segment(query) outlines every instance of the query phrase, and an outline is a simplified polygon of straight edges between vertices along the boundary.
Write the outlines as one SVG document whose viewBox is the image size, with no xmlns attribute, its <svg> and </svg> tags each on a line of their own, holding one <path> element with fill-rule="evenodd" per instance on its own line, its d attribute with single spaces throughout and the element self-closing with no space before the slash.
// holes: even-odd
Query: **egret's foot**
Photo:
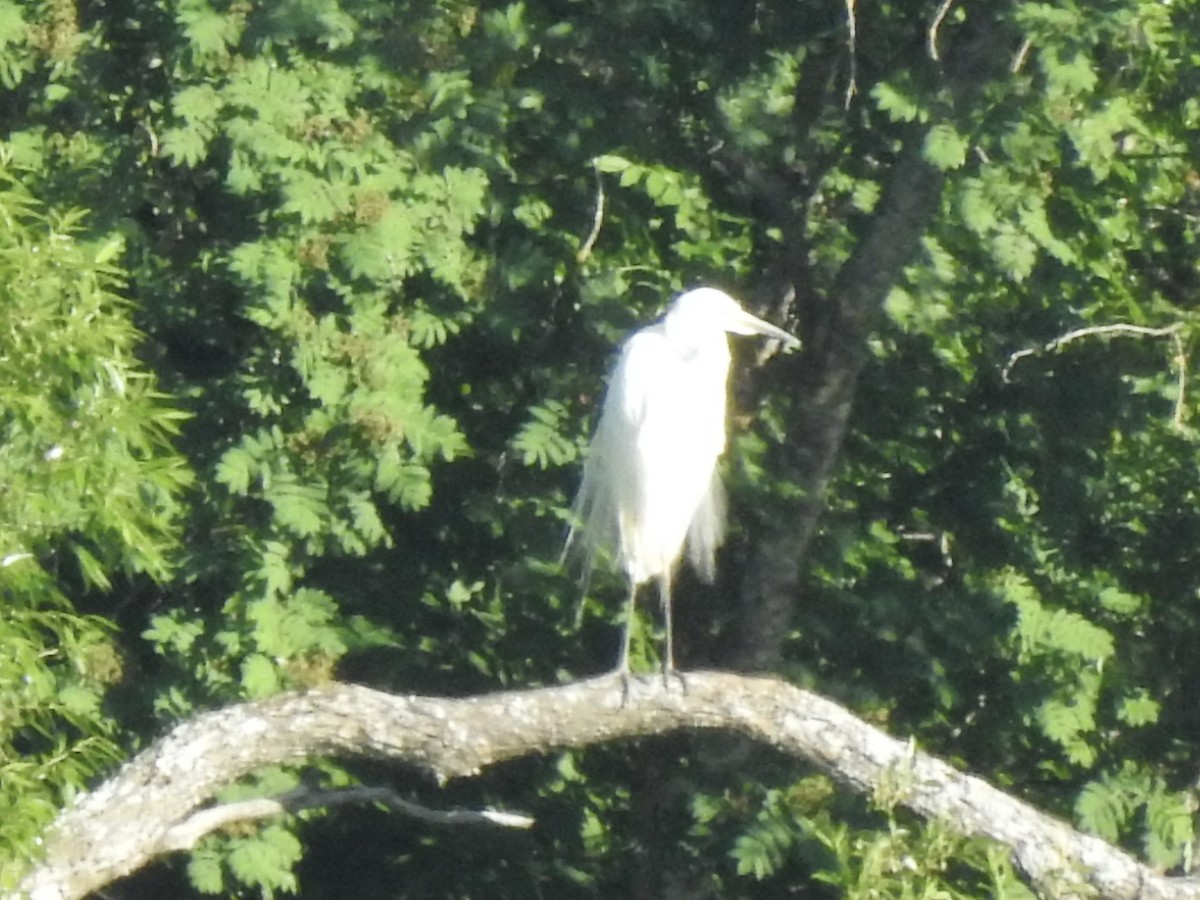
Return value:
<svg viewBox="0 0 1200 900">
<path fill-rule="evenodd" d="M 683 672 L 671 665 L 670 666 L 664 665 L 662 671 L 663 684 L 665 689 L 670 690 L 670 682 L 672 677 L 678 680 L 684 694 L 687 695 L 687 682 Z"/>
<path fill-rule="evenodd" d="M 619 665 L 613 670 L 612 674 L 620 680 L 621 688 L 621 699 L 620 708 L 624 708 L 627 704 L 629 699 L 630 685 L 630 681 L 634 677 L 627 663 Z"/>
</svg>

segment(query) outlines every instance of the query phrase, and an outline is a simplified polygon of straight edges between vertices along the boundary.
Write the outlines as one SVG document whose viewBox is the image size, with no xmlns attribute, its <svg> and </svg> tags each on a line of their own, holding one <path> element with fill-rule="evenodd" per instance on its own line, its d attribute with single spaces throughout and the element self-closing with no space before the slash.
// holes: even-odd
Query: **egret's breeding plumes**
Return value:
<svg viewBox="0 0 1200 900">
<path fill-rule="evenodd" d="M 691 564 L 702 579 L 712 581 L 715 555 L 724 535 L 724 495 L 716 465 L 726 446 L 727 381 L 731 358 L 726 334 L 764 335 L 794 346 L 800 344 L 792 335 L 744 311 L 732 297 L 714 288 L 699 288 L 679 295 L 662 320 L 635 333 L 625 344 L 611 378 L 574 507 L 574 522 L 566 548 L 582 550 L 589 568 L 602 548 L 619 560 L 630 582 L 623 643 L 617 670 L 628 675 L 631 632 L 638 586 L 654 578 L 658 581 L 667 629 L 663 673 L 673 670 L 671 580 L 686 543 Z"/>
</svg>

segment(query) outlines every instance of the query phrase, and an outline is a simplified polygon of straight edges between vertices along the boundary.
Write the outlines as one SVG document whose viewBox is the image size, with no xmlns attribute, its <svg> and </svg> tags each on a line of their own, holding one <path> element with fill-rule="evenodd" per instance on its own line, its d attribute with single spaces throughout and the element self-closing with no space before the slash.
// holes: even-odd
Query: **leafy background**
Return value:
<svg viewBox="0 0 1200 900">
<path fill-rule="evenodd" d="M 971 4 L 657 0 L 488 2 L 0 0 L 0 591 L 0 887 L 14 884 L 56 808 L 166 728 L 197 710 L 340 677 L 398 690 L 457 694 L 550 683 L 602 672 L 614 659 L 621 580 L 599 575 L 585 600 L 558 560 L 570 497 L 615 345 L 682 287 L 715 282 L 801 333 L 806 349 L 757 367 L 752 347 L 739 347 L 729 477 L 735 526 L 715 589 L 681 581 L 684 665 L 735 665 L 738 625 L 753 614 L 748 587 L 767 557 L 803 566 L 772 668 L 1170 872 L 1192 867 L 1197 777 L 1198 490 L 1191 354 L 1197 292 L 1197 6 L 1190 0 Z M 388 782 L 426 803 L 511 806 L 538 816 L 532 834 L 441 831 L 373 811 L 306 816 L 217 837 L 114 888 L 113 896 L 301 893 L 307 896 L 1028 896 L 1002 853 L 897 810 L 903 787 L 862 800 L 765 752 L 715 737 L 679 737 L 519 763 L 440 791 L 404 772 L 335 763 L 261 773 L 238 792 L 278 792 L 300 783 Z M 920 170 L 930 213 L 889 238 L 904 252 L 901 271 L 877 265 L 863 248 Z M 813 384 L 843 373 L 854 411 L 820 467 Z M 805 503 L 826 502 L 812 541 L 780 540 Z M 870 316 L 848 299 L 866 283 L 876 294 Z M 653 665 L 649 628 L 635 651 Z"/>
</svg>

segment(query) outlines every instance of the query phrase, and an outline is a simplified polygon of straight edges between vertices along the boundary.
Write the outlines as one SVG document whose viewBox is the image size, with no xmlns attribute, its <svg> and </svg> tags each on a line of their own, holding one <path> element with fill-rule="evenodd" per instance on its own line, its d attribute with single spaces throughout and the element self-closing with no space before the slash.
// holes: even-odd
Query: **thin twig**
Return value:
<svg viewBox="0 0 1200 900">
<path fill-rule="evenodd" d="M 1177 428 L 1183 427 L 1186 410 L 1186 395 L 1188 358 L 1187 347 L 1183 337 L 1180 333 L 1176 332 L 1172 336 L 1175 349 L 1175 361 L 1177 372 L 1178 388 L 1173 418 L 1173 425 Z"/>
<path fill-rule="evenodd" d="M 1011 74 L 1017 74 L 1024 65 L 1032 45 L 1032 37 L 1026 37 L 1017 52 L 1010 67 Z"/>
<path fill-rule="evenodd" d="M 849 109 L 853 98 L 857 92 L 856 78 L 857 74 L 857 58 L 856 43 L 857 37 L 855 0 L 845 0 L 847 15 L 847 26 L 848 34 L 847 43 L 849 55 L 849 81 L 846 89 L 844 105 L 845 109 Z"/>
<path fill-rule="evenodd" d="M 576 262 L 581 264 L 589 257 L 600 232 L 602 225 L 605 203 L 605 194 L 601 174 L 598 167 L 593 163 L 593 168 L 596 184 L 597 196 L 591 230 L 584 243 L 576 254 Z"/>
<path fill-rule="evenodd" d="M 1146 209 L 1168 215 L 1173 215 L 1192 225 L 1200 224 L 1200 216 L 1188 213 L 1182 210 L 1169 206 L 1158 204 L 1146 204 Z M 1126 154 L 1124 158 L 1148 158 L 1148 155 L 1134 154 Z M 1156 158 L 1167 158 L 1165 155 Z"/>
<path fill-rule="evenodd" d="M 1082 338 L 1096 336 L 1132 336 L 1161 337 L 1178 334 L 1183 328 L 1183 323 L 1175 323 L 1169 326 L 1155 328 L 1124 323 L 1117 323 L 1108 325 L 1092 326 L 1072 330 L 1055 338 L 1041 347 L 1020 350 L 1011 354 L 1001 374 L 1005 382 L 1010 381 L 1010 375 L 1013 368 L 1020 359 L 1039 353 L 1054 351 L 1069 343 Z"/>
<path fill-rule="evenodd" d="M 950 8 L 953 4 L 954 0 L 943 0 L 928 30 L 928 51 L 931 58 L 935 61 L 940 61 L 939 53 L 937 44 L 938 36 L 938 32 L 943 21 L 948 13 Z"/>
<path fill-rule="evenodd" d="M 199 811 L 171 827 L 164 838 L 164 848 L 170 850 L 184 850 L 192 848 L 204 836 L 219 828 L 233 823 L 264 819 L 308 809 L 360 803 L 378 803 L 422 821 L 451 825 L 496 825 L 526 829 L 534 824 L 534 819 L 528 816 L 491 810 L 434 810 L 406 800 L 389 788 L 360 787 L 335 790 L 314 790 L 302 787 L 273 798 L 257 798 L 216 806 Z"/>
</svg>

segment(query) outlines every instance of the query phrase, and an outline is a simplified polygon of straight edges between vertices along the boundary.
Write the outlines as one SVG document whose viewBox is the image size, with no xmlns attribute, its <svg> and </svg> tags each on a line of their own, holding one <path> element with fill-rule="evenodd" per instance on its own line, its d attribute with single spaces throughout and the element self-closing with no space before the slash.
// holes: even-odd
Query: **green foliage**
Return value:
<svg viewBox="0 0 1200 900">
<path fill-rule="evenodd" d="M 181 418 L 160 405 L 149 377 L 136 369 L 131 332 L 101 359 L 96 349 L 113 340 L 96 317 L 101 306 L 127 312 L 105 284 L 114 274 L 102 265 L 122 251 L 118 238 L 95 241 L 95 272 L 81 271 L 65 331 L 34 325 L 4 331 L 28 336 L 4 361 L 25 370 L 24 385 L 11 379 L 15 427 L 37 424 L 8 443 L 13 463 L 36 474 L 39 483 L 15 479 L 9 496 L 29 524 L 15 550 L 64 553 L 74 560 L 82 583 L 107 591 L 112 567 L 161 579 L 170 575 L 167 552 L 187 561 L 168 603 L 127 624 L 149 642 L 146 663 L 160 675 L 143 697 L 161 716 L 175 718 L 213 700 L 263 696 L 287 686 L 321 682 L 350 648 L 395 641 L 389 629 L 343 613 L 333 594 L 311 581 L 311 567 L 325 558 L 358 558 L 393 545 L 391 509 L 421 510 L 433 496 L 431 466 L 468 452 L 457 423 L 424 400 L 430 373 L 421 353 L 444 343 L 473 318 L 483 271 L 468 237 L 483 213 L 487 175 L 473 164 L 438 160 L 433 147 L 398 146 L 385 133 L 424 111 L 427 101 L 408 66 L 363 77 L 321 54 L 349 44 L 374 13 L 330 8 L 291 20 L 188 1 L 154 26 L 179 30 L 162 65 L 172 79 L 168 95 L 140 95 L 129 108 L 148 144 L 130 153 L 122 125 L 98 112 L 57 180 L 48 165 L 65 150 L 59 135 L 32 116 L 8 138 L 12 154 L 40 174 L 44 192 L 92 205 L 126 234 L 145 320 L 160 354 L 198 353 L 197 381 L 179 385 L 199 414 L 183 440 L 205 482 L 202 502 L 191 507 L 187 550 L 180 552 L 177 496 L 188 472 L 168 452 Z M 293 888 L 298 845 L 285 831 L 271 827 L 262 839 L 227 842 L 224 878 L 273 890 Z M 54 73 L 82 98 L 126 88 L 94 79 L 90 65 L 120 78 L 110 41 L 124 39 L 100 22 L 83 69 Z M 9 287 L 27 303 L 63 305 L 65 287 L 47 277 L 81 267 L 43 251 Z M 29 382 L 51 382 L 57 371 L 38 371 L 48 342 L 64 348 L 63 365 L 80 364 L 48 412 Z M 65 695 L 74 716 L 88 710 L 111 730 L 113 723 L 79 691 Z M 40 63 L 33 46 L 4 73 L 13 84 Z M 225 212 L 236 208 L 248 224 L 207 243 Z M 157 191 L 156 223 L 137 222 Z M 76 500 L 63 491 L 72 485 L 87 486 Z M 455 12 L 430 10 L 435 22 Z M 214 887 L 211 870 L 197 882 Z M 100 421 L 112 430 L 97 440 Z M 152 17 L 150 5 L 131 15 Z M 10 19 L 5 36 L 20 32 Z"/>
<path fill-rule="evenodd" d="M 100 8 L 0 1 L 0 81 L 6 92 L 0 281 L 0 577 L 5 607 L 0 642 L 0 838 L 0 889 L 12 883 L 38 829 L 101 769 L 196 709 L 341 677 L 412 692 L 462 693 L 564 680 L 611 666 L 622 583 L 598 573 L 577 627 L 578 588 L 555 565 L 579 456 L 617 343 L 685 285 L 718 282 L 761 310 L 790 308 L 806 347 L 749 377 L 739 356 L 729 457 L 733 528 L 717 591 L 681 584 L 684 659 L 720 665 L 755 546 L 810 496 L 811 402 L 830 386 L 813 375 L 840 329 L 871 328 L 854 410 L 786 644 L 784 670 L 886 727 L 1166 868 L 1187 863 L 1197 766 L 1194 694 L 1200 525 L 1193 401 L 1199 104 L 1187 78 L 1200 25 L 1189 4 L 1144 1 L 954 5 L 934 36 L 919 4 L 861 10 L 853 44 L 839 4 L 364 2 L 241 3 L 141 0 Z M 303 837 L 291 821 L 210 838 L 187 865 L 193 888 L 208 893 L 327 891 L 345 875 L 318 864 L 325 843 L 364 848 L 361 895 L 482 896 L 583 895 L 672 894 L 682 883 L 721 897 L 773 897 L 803 887 L 818 896 L 1027 896 L 1002 853 L 861 802 L 753 756 L 736 773 L 707 771 L 683 745 L 598 749 L 479 779 L 472 804 L 528 790 L 549 835 L 526 859 L 403 823 L 385 844 L 355 816 Z M 871 281 L 873 260 L 856 254 L 887 203 L 901 148 L 917 150 L 944 178 L 940 208 L 908 266 L 876 322 L 842 320 L 843 289 Z M 1169 335 L 1090 335 L 1041 349 L 1077 329 L 1118 323 L 1177 329 Z"/>
<path fill-rule="evenodd" d="M 302 857 L 303 846 L 286 822 L 271 822 L 261 825 L 238 825 L 205 837 L 189 859 L 187 869 L 193 887 L 201 893 L 212 895 L 226 893 L 240 885 L 256 885 L 266 898 L 276 893 L 295 894 L 299 886 L 293 869 Z M 301 782 L 295 772 L 271 767 L 257 773 L 243 782 L 222 792 L 218 800 L 224 802 L 238 802 L 261 796 L 277 796 L 297 788 Z"/>
<path fill-rule="evenodd" d="M 567 410 L 562 404 L 552 401 L 542 406 L 535 406 L 530 409 L 531 420 L 522 427 L 513 440 L 513 448 L 522 455 L 522 461 L 525 466 L 536 465 L 541 468 L 566 465 L 578 458 L 577 447 L 563 436 L 563 423 Z"/>
<path fill-rule="evenodd" d="M 919 89 L 906 76 L 902 75 L 895 82 L 881 81 L 872 87 L 872 98 L 879 109 L 891 120 L 897 122 L 928 122 L 929 114 L 919 99 Z"/>
<path fill-rule="evenodd" d="M 4 449 L 0 456 L 8 512 L 0 529 L 0 543 L 8 554 L 28 553 L 39 558 L 53 549 L 74 556 L 82 581 L 100 588 L 111 587 L 106 569 L 117 568 L 161 579 L 167 577 L 176 534 L 177 494 L 191 479 L 181 460 L 171 452 L 171 441 L 184 415 L 165 406 L 150 374 L 141 369 L 134 355 L 137 336 L 125 301 L 119 296 L 121 273 L 108 262 L 121 248 L 115 236 L 94 245 L 77 239 L 79 213 L 45 216 L 6 171 L 0 171 L 0 213 L 7 222 L 0 249 L 4 277 L 0 305 L 0 329 L 6 336 L 0 367 L 0 405 L 3 409 Z"/>
<path fill-rule="evenodd" d="M 945 170 L 956 169 L 962 166 L 966 160 L 967 142 L 951 124 L 940 124 L 933 127 L 928 131 L 923 151 L 925 159 L 940 169 Z"/>
<path fill-rule="evenodd" d="M 211 839 L 193 853 L 188 864 L 188 874 L 193 886 L 203 894 L 216 895 L 224 893 L 237 884 L 248 884 L 260 886 L 264 898 L 274 896 L 276 891 L 293 895 L 299 886 L 292 870 L 301 857 L 302 847 L 295 835 L 283 825 L 268 824 L 251 835 L 241 835 L 231 841 Z"/>
<path fill-rule="evenodd" d="M 831 783 L 822 776 L 809 776 L 784 789 L 772 788 L 763 792 L 747 787 L 745 796 L 717 798 L 702 795 L 693 801 L 694 831 L 707 834 L 722 819 L 735 815 L 752 795 L 760 805 L 729 851 L 739 874 L 763 881 L 804 862 L 813 881 L 831 886 L 839 897 L 952 898 L 979 896 L 982 889 L 990 896 L 1021 898 L 1033 897 L 1015 876 L 1005 853 L 980 842 L 966 841 L 943 823 L 934 822 L 921 825 L 902 820 L 893 810 L 881 814 L 839 804 Z"/>
<path fill-rule="evenodd" d="M 1194 845 L 1196 801 L 1192 792 L 1168 790 L 1161 780 L 1147 775 L 1132 764 L 1126 763 L 1119 772 L 1104 775 L 1086 785 L 1075 801 L 1075 816 L 1081 827 L 1113 843 L 1128 842 L 1131 837 L 1136 840 L 1135 846 L 1151 864 L 1165 870 L 1185 862 Z"/>
<path fill-rule="evenodd" d="M 748 225 L 742 218 L 728 215 L 714 208 L 700 181 L 665 165 L 641 164 L 614 154 L 596 157 L 594 163 L 598 172 L 618 175 L 619 188 L 642 190 L 658 210 L 667 209 L 672 217 L 665 222 L 656 214 L 647 223 L 652 229 L 668 223 L 673 227 L 671 249 L 681 265 L 702 265 L 713 270 L 739 271 L 739 257 L 744 257 L 751 249 Z"/>
<path fill-rule="evenodd" d="M 123 272 L 112 263 L 121 246 L 115 235 L 86 240 L 81 212 L 46 210 L 9 168 L 0 168 L 0 427 L 0 579 L 4 607 L 0 635 L 0 773 L 0 889 L 12 888 L 37 834 L 61 804 L 121 756 L 117 728 L 101 704 L 110 688 L 125 679 L 126 658 L 113 626 L 103 618 L 76 611 L 65 592 L 110 591 L 118 579 L 169 579 L 177 561 L 181 495 L 192 476 L 172 445 L 184 416 L 169 405 L 135 355 L 140 337 L 123 296 Z"/>
<path fill-rule="evenodd" d="M 795 106 L 795 96 L 801 74 L 799 54 L 776 50 L 767 54 L 760 69 L 743 80 L 725 85 L 717 104 L 725 129 L 737 133 L 742 144 L 749 147 L 766 148 L 786 135 Z"/>
</svg>

